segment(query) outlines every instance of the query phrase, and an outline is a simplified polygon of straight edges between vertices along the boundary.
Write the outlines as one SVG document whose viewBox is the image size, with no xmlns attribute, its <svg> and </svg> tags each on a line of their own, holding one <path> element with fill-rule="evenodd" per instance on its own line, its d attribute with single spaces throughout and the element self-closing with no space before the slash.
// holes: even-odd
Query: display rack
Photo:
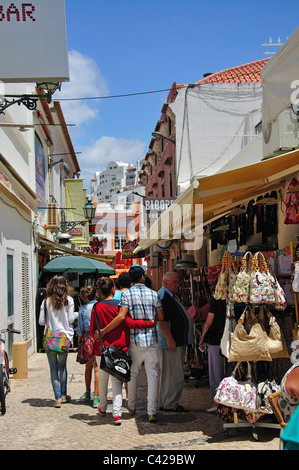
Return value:
<svg viewBox="0 0 299 470">
<path fill-rule="evenodd" d="M 276 429 L 280 430 L 282 426 L 278 423 L 273 422 L 273 419 L 275 419 L 275 415 L 266 415 L 261 418 L 257 421 L 253 423 L 244 419 L 239 419 L 235 413 L 234 415 L 234 422 L 231 423 L 223 422 L 223 427 L 224 433 L 228 433 L 229 429 L 250 428 L 252 429 L 252 437 L 257 441 L 261 440 L 257 429 L 262 428 Z M 295 302 L 296 320 L 294 335 L 298 332 L 299 325 L 298 304 L 297 299 L 297 295 L 298 294 L 294 293 Z M 294 262 L 294 244 L 292 241 L 290 244 L 292 256 L 292 262 Z M 235 256 L 240 253 L 234 253 Z"/>
<path fill-rule="evenodd" d="M 257 430 L 259 428 L 264 428 L 281 429 L 281 428 L 280 424 L 276 423 L 272 423 L 264 421 L 262 420 L 265 419 L 265 420 L 269 417 L 264 417 L 266 418 L 261 418 L 261 420 L 257 422 L 253 423 L 248 422 L 250 421 L 240 420 L 236 421 L 238 422 L 230 423 L 223 423 L 223 428 L 225 433 L 227 433 L 229 429 L 236 428 L 248 428 L 248 427 L 252 428 L 252 432 L 253 438 L 257 441 L 261 440 Z M 271 417 L 272 419 L 272 415 L 270 415 Z"/>
</svg>

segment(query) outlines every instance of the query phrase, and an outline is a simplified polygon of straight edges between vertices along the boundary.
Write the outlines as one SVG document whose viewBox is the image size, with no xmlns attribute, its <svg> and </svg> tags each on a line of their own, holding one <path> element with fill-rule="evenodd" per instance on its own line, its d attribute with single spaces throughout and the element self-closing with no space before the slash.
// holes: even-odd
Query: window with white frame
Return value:
<svg viewBox="0 0 299 470">
<path fill-rule="evenodd" d="M 127 235 L 125 231 L 117 231 L 116 233 L 115 231 L 114 242 L 114 249 L 117 250 L 121 250 L 127 241 Z"/>
</svg>

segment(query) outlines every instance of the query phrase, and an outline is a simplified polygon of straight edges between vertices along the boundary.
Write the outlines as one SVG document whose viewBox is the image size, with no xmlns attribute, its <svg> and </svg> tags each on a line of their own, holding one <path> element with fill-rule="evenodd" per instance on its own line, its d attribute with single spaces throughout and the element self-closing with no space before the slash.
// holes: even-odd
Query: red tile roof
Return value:
<svg viewBox="0 0 299 470">
<path fill-rule="evenodd" d="M 200 80 L 194 83 L 197 84 L 212 83 L 226 83 L 257 82 L 261 82 L 260 72 L 269 60 L 271 58 L 267 58 L 241 65 L 214 73 L 211 74 Z"/>
</svg>

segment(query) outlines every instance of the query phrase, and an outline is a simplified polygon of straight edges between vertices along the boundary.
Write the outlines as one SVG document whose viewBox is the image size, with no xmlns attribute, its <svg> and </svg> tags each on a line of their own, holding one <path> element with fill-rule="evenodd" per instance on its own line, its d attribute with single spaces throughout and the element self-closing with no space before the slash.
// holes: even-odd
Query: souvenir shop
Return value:
<svg viewBox="0 0 299 470">
<path fill-rule="evenodd" d="M 207 263 L 205 267 L 199 268 L 201 262 L 195 252 L 188 268 L 188 261 L 178 270 L 181 277 L 181 298 L 185 305 L 190 305 L 189 312 L 194 321 L 196 337 L 193 345 L 188 348 L 185 365 L 186 373 L 199 379 L 202 374 L 207 370 L 208 356 L 206 351 L 202 352 L 197 347 L 212 299 L 221 302 L 224 309 L 223 332 L 220 345 L 221 354 L 225 357 L 225 377 L 219 385 L 214 398 L 218 415 L 223 421 L 223 428 L 252 426 L 254 438 L 259 439 L 256 427 L 280 427 L 274 408 L 270 404 L 268 398 L 279 394 L 281 380 L 294 361 L 299 360 L 298 309 L 299 283 L 299 181 L 293 177 L 288 183 L 283 193 L 274 191 L 247 202 L 205 227 L 205 243 L 203 249 L 207 254 Z"/>
</svg>

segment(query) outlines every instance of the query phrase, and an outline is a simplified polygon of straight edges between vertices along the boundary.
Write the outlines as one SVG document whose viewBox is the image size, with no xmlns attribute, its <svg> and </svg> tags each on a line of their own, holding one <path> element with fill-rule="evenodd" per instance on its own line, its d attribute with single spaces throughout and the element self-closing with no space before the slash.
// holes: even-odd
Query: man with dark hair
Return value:
<svg viewBox="0 0 299 470">
<path fill-rule="evenodd" d="M 118 300 L 121 300 L 121 296 L 122 292 L 123 291 L 131 287 L 131 279 L 129 273 L 125 272 L 122 272 L 118 277 L 116 280 L 117 281 L 118 289 L 115 293 L 114 298 Z"/>
<path fill-rule="evenodd" d="M 128 352 L 132 359 L 131 374 L 131 379 L 128 385 L 128 407 L 131 414 L 135 414 L 135 407 L 138 375 L 142 364 L 144 363 L 147 376 L 148 390 L 148 396 L 147 411 L 150 423 L 156 422 L 156 417 L 158 393 L 158 374 L 159 366 L 157 336 L 155 328 L 137 329 L 130 331 L 130 344 Z M 156 292 L 148 288 L 144 285 L 145 277 L 145 273 L 142 267 L 138 265 L 134 265 L 130 268 L 129 273 L 132 283 L 132 287 L 122 292 L 121 298 L 119 315 L 104 329 L 104 334 L 114 328 L 123 321 L 128 313 L 135 320 L 139 319 L 163 321 L 164 316 L 161 303 Z"/>
</svg>

